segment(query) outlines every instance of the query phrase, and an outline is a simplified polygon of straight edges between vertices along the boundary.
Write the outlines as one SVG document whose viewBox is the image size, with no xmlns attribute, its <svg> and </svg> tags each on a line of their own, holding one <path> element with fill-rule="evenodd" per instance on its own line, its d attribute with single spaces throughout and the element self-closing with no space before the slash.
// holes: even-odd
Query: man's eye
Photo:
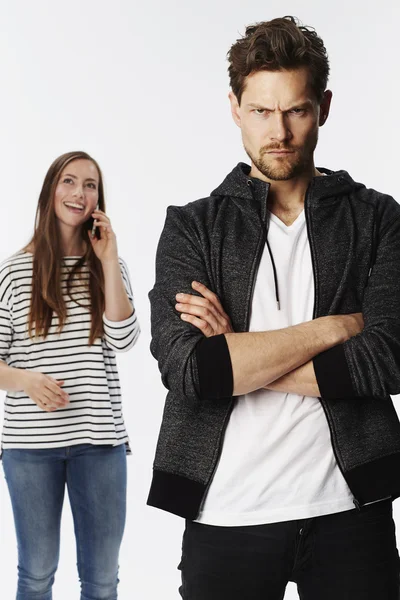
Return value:
<svg viewBox="0 0 400 600">
<path fill-rule="evenodd" d="M 289 111 L 293 114 L 302 114 L 306 111 L 304 109 L 296 108 Z"/>
<path fill-rule="evenodd" d="M 265 109 L 255 109 L 255 112 L 257 115 L 261 115 L 265 113 Z"/>
</svg>

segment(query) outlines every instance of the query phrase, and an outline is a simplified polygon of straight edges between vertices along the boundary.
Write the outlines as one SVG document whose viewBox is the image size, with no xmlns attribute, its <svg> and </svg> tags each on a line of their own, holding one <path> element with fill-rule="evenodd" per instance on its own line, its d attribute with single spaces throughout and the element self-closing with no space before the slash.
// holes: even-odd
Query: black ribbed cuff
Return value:
<svg viewBox="0 0 400 600">
<path fill-rule="evenodd" d="M 196 347 L 196 353 L 201 397 L 203 400 L 211 398 L 217 399 L 230 397 L 233 393 L 233 375 L 230 354 L 224 333 L 209 338 L 205 338 L 198 343 Z"/>
<path fill-rule="evenodd" d="M 326 351 L 321 353 L 314 357 L 313 361 L 314 369 L 321 397 L 326 399 L 333 398 L 343 398 L 357 395 L 353 387 L 350 374 L 345 355 L 343 344 L 339 344 Z"/>
</svg>

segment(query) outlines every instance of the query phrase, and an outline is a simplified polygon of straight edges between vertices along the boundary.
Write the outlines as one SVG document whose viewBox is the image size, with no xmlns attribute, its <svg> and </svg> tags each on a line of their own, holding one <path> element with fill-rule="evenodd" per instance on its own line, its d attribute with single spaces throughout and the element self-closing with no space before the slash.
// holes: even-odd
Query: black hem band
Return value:
<svg viewBox="0 0 400 600">
<path fill-rule="evenodd" d="M 345 472 L 345 478 L 359 506 L 388 498 L 395 499 L 400 496 L 400 451 L 391 455 L 383 457 L 354 468 L 349 471 Z M 207 489 L 206 485 L 192 480 L 182 475 L 177 475 L 154 469 L 152 482 L 147 504 L 189 520 L 195 520 L 198 516 L 203 499 Z"/>
<path fill-rule="evenodd" d="M 400 453 L 398 452 L 391 455 L 369 462 L 350 470 L 346 474 L 346 480 L 353 494 L 361 506 L 364 504 L 384 499 L 389 497 L 393 500 L 400 496 Z"/>
</svg>

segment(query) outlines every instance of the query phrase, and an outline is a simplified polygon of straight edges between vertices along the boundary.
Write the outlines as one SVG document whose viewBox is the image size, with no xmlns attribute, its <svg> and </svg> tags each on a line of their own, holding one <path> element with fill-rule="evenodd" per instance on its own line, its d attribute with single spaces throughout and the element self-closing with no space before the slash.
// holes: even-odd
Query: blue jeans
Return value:
<svg viewBox="0 0 400 600">
<path fill-rule="evenodd" d="M 81 583 L 81 600 L 117 600 L 118 557 L 125 524 L 126 506 L 126 449 L 124 444 L 119 446 L 82 444 L 63 448 L 43 449 L 8 449 L 3 451 L 3 466 L 12 504 L 18 544 L 18 581 L 17 600 L 51 600 L 53 583 L 59 557 L 61 515 L 66 484 L 72 510 L 77 548 L 78 571 Z"/>
</svg>

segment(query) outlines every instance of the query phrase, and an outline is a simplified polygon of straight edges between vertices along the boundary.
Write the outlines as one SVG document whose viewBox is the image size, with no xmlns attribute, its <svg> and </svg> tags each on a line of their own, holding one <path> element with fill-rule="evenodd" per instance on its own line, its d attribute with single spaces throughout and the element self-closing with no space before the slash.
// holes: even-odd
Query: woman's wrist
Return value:
<svg viewBox="0 0 400 600">
<path fill-rule="evenodd" d="M 14 392 L 23 391 L 26 386 L 29 379 L 30 373 L 25 369 L 18 368 L 9 366 L 4 361 L 0 361 L 0 389 L 9 392 Z"/>
<path fill-rule="evenodd" d="M 31 375 L 30 371 L 26 369 L 16 368 L 15 369 L 16 373 L 15 374 L 15 382 L 18 389 L 14 390 L 15 391 L 25 391 L 25 389 L 29 380 Z"/>
<path fill-rule="evenodd" d="M 117 256 L 110 259 L 104 260 L 101 261 L 102 268 L 105 269 L 106 269 L 110 267 L 114 267 L 118 265 L 118 269 L 119 267 L 119 263 L 118 256 Z"/>
</svg>

